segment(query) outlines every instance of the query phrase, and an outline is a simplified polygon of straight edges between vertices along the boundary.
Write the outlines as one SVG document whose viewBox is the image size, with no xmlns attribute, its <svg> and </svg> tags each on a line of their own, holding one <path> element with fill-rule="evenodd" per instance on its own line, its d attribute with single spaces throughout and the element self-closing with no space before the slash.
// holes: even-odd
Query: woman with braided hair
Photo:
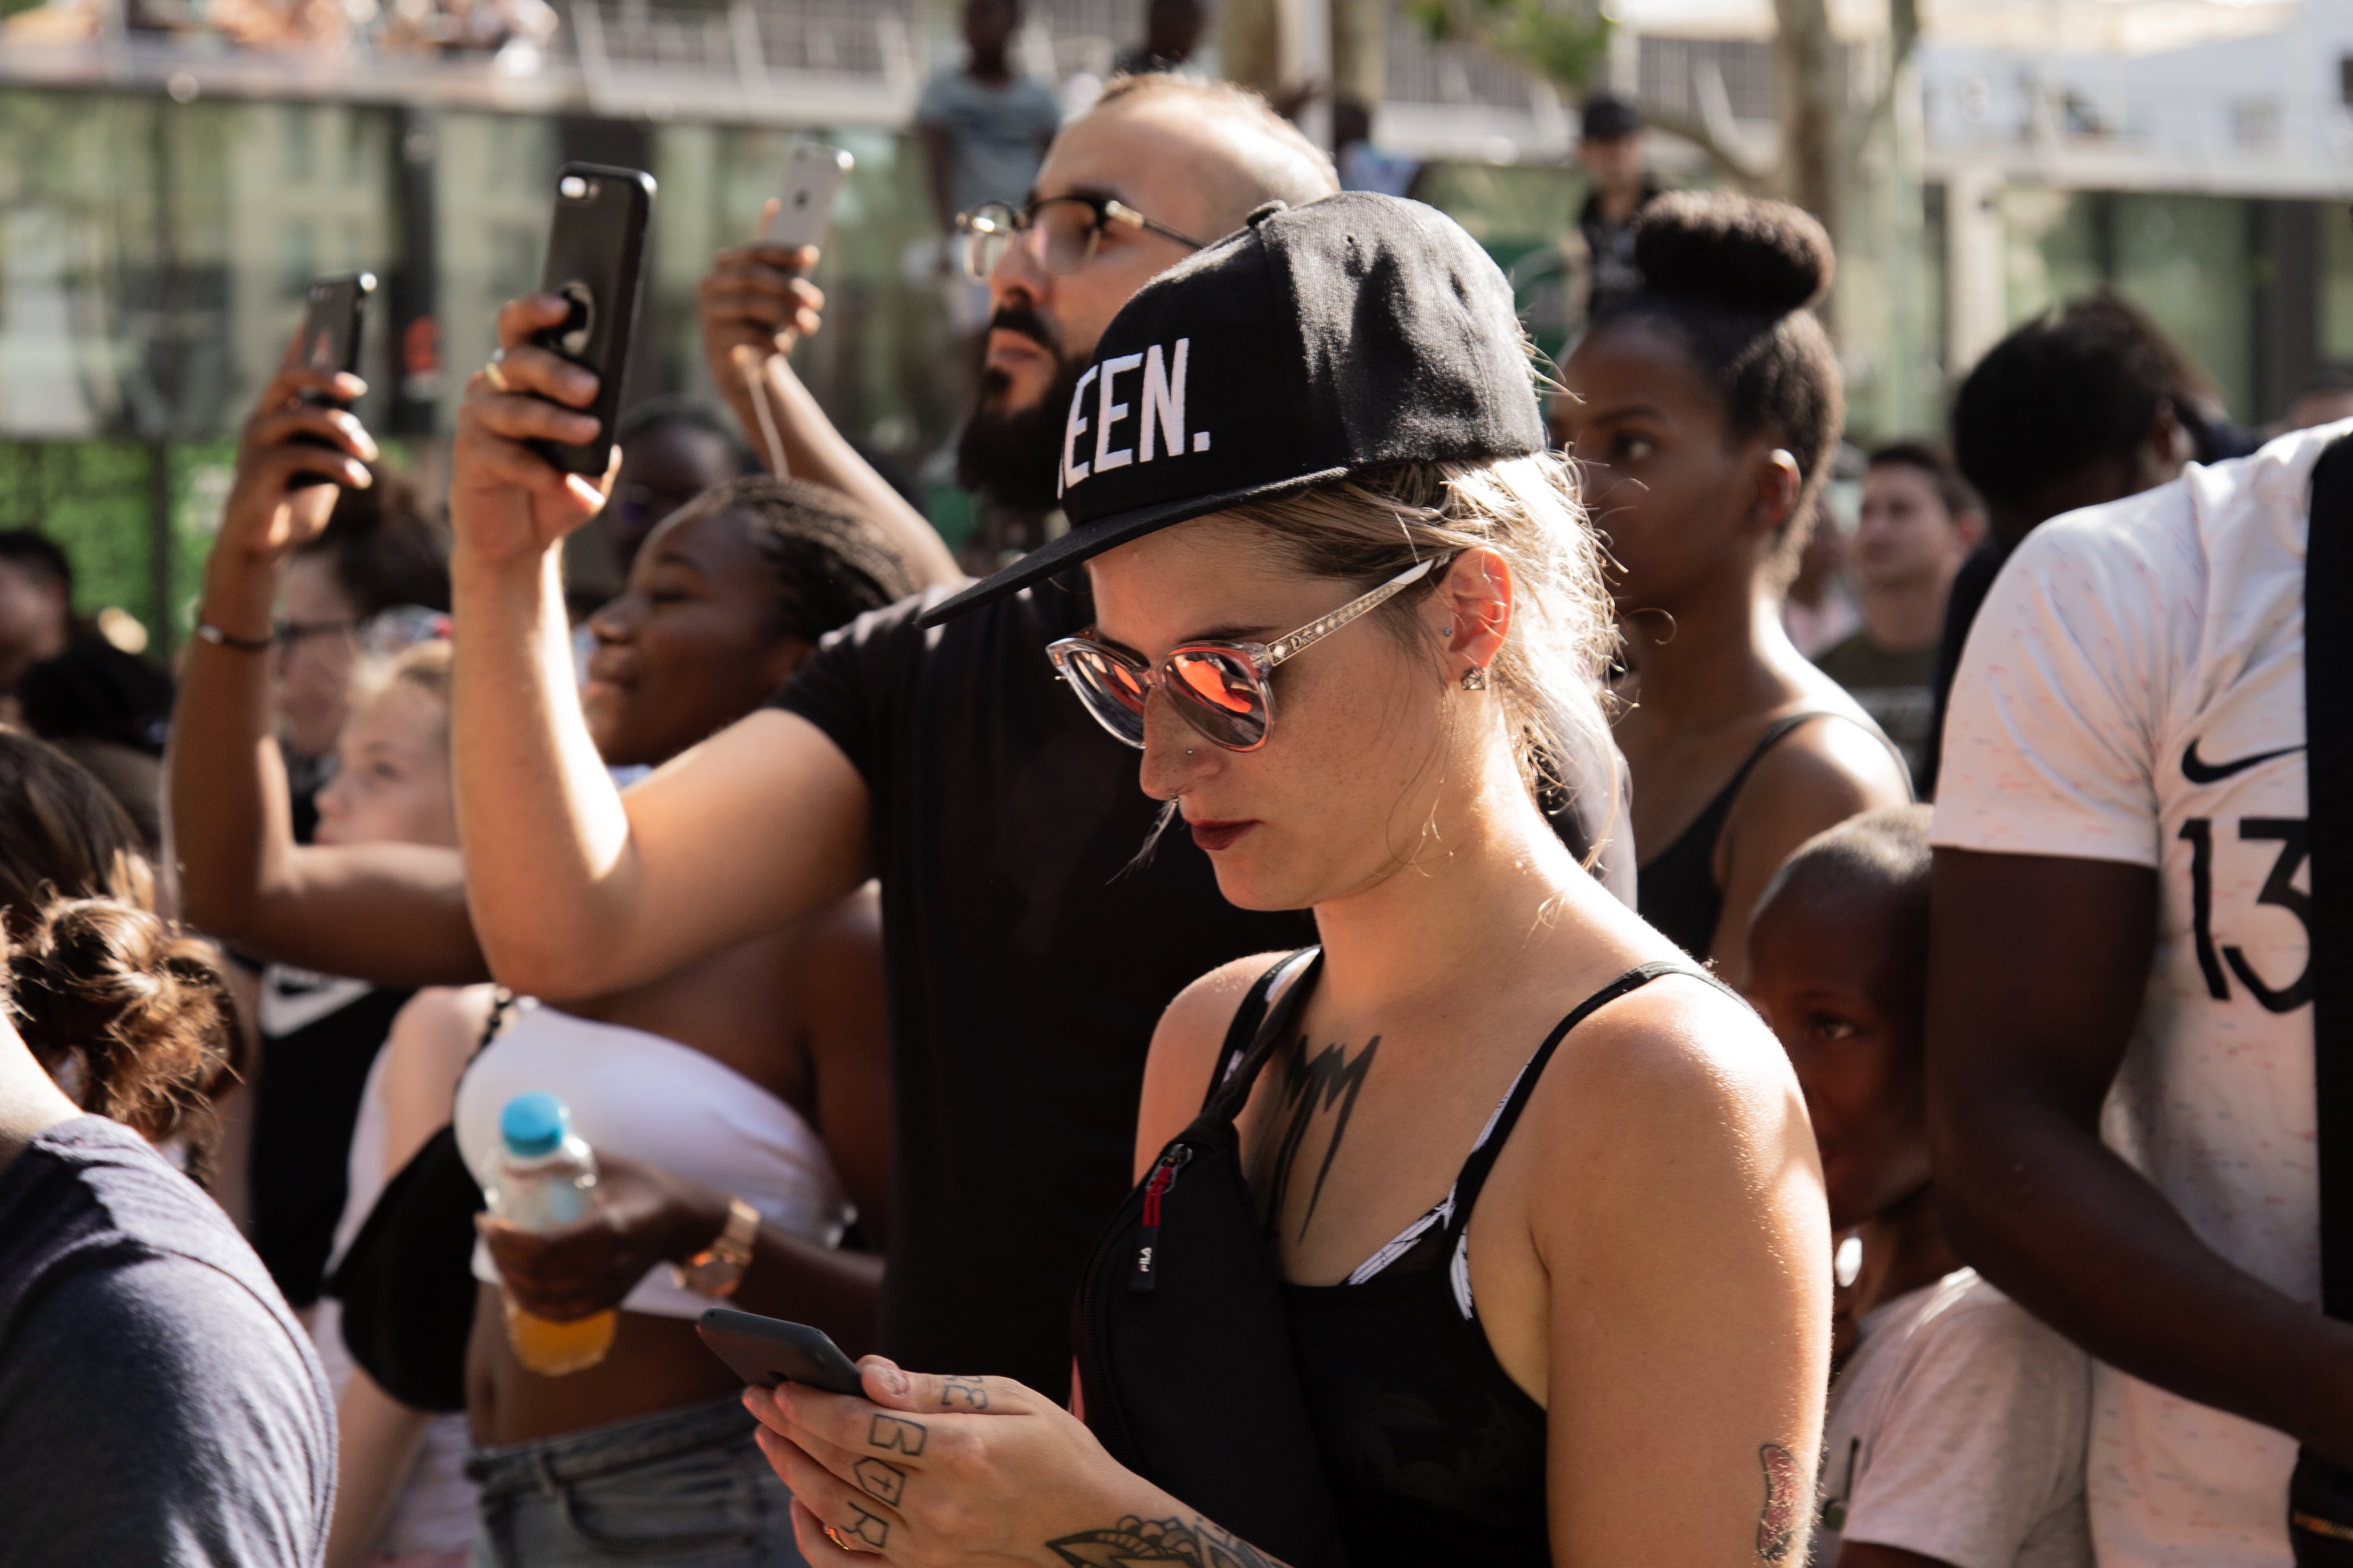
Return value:
<svg viewBox="0 0 2353 1568">
<path fill-rule="evenodd" d="M 481 1500 L 476 1559 L 498 1564 L 794 1562 L 783 1489 L 757 1455 L 732 1375 L 698 1342 L 691 1321 L 725 1288 L 748 1309 L 802 1318 L 860 1345 L 870 1338 L 881 1258 L 838 1245 L 853 1212 L 870 1242 L 888 1225 L 888 1096 L 877 907 L 870 892 L 641 984 L 598 994 L 527 999 L 466 1070 L 454 1108 L 460 1148 L 478 1178 L 491 1174 L 501 1107 L 525 1089 L 555 1093 L 599 1160 L 598 1204 L 578 1226 L 535 1235 L 492 1223 L 474 1263 L 480 1300 L 465 1378 Z M 486 978 L 470 922 L 449 795 L 447 688 L 408 747 L 438 805 L 371 826 L 373 764 L 344 748 L 352 799 L 328 814 L 325 845 L 295 846 L 266 755 L 265 667 L 257 656 L 279 563 L 316 520 L 322 490 L 289 489 L 288 476 L 321 467 L 320 448 L 285 444 L 297 430 L 326 437 L 355 462 L 374 450 L 356 424 L 299 401 L 311 373 L 289 369 L 252 420 L 214 558 L 175 731 L 172 805 L 190 919 L 276 960 L 385 983 L 445 987 Z M 594 615 L 583 699 L 601 763 L 659 766 L 761 703 L 835 626 L 913 591 L 888 542 L 842 497 L 807 484 L 754 478 L 718 486 L 663 521 L 638 550 L 625 593 Z M 502 1291 L 526 1312 L 561 1321 L 620 1309 L 612 1348 L 598 1364 L 557 1378 L 525 1369 L 503 1328 Z M 441 1121 L 451 1116 L 448 1085 L 477 1041 L 479 1017 L 445 1006 L 438 1049 Z M 345 1502 L 389 1510 L 398 1488 L 345 1467 Z M 750 1263 L 673 1276 L 728 1239 Z M 335 1546 L 366 1548 L 376 1531 L 339 1523 Z"/>
</svg>

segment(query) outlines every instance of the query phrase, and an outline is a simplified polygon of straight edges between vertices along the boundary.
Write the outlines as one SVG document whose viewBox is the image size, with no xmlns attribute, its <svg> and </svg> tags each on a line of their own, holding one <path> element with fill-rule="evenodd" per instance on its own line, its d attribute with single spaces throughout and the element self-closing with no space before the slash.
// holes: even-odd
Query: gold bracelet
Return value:
<svg viewBox="0 0 2353 1568">
<path fill-rule="evenodd" d="M 718 1237 L 708 1247 L 683 1264 L 670 1265 L 674 1281 L 681 1289 L 716 1300 L 733 1296 L 750 1263 L 761 1220 L 759 1213 L 741 1196 L 731 1197 L 729 1217 Z"/>
</svg>

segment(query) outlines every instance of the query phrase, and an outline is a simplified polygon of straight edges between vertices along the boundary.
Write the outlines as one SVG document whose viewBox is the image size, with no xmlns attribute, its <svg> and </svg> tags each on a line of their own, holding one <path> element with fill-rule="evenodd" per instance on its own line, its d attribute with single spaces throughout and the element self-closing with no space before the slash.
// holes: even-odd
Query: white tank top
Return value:
<svg viewBox="0 0 2353 1568">
<path fill-rule="evenodd" d="M 573 1131 L 596 1151 L 611 1151 L 744 1198 L 770 1224 L 819 1246 L 837 1246 L 853 1213 L 822 1141 L 797 1111 L 766 1089 L 702 1051 L 646 1031 L 579 1018 L 524 998 L 509 1027 L 474 1060 L 459 1087 L 455 1121 L 461 1153 L 476 1178 L 487 1186 L 500 1157 L 499 1118 L 513 1096 L 540 1089 L 561 1098 L 570 1110 Z M 666 1264 L 649 1271 L 622 1302 L 625 1310 L 692 1320 L 714 1303 L 676 1286 Z M 473 1267 L 476 1279 L 496 1284 L 500 1277 L 485 1246 L 476 1246 Z"/>
</svg>

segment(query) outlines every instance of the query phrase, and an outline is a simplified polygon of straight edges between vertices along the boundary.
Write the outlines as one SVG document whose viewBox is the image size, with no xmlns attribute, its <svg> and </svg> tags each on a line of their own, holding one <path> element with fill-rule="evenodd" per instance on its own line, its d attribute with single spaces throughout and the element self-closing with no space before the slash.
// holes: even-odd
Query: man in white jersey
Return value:
<svg viewBox="0 0 2353 1568">
<path fill-rule="evenodd" d="M 2353 1463 L 2353 1327 L 2321 1316 L 2304 709 L 2304 584 L 2310 470 L 2339 426 L 2285 437 L 2242 461 L 2189 468 L 2173 483 L 2046 522 L 2017 548 L 1971 631 L 1954 689 L 1936 812 L 1929 1044 L 1936 1178 L 1952 1241 L 1989 1279 L 2096 1356 L 2087 1489 L 2095 1551 L 2102 1564 L 2286 1564 L 2286 1489 L 2298 1440 L 2339 1464 Z"/>
</svg>

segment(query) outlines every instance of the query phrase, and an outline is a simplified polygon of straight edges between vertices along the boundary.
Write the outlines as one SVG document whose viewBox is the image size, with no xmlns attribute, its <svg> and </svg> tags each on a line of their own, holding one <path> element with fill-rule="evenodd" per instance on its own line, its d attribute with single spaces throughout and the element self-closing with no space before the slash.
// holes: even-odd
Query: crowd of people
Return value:
<svg viewBox="0 0 2353 1568">
<path fill-rule="evenodd" d="M 1340 188 L 1333 162 L 1258 98 L 1198 75 L 1126 74 L 1056 132 L 1015 195 L 944 162 L 941 198 L 1007 204 L 963 241 L 987 304 L 963 477 L 1004 505 L 1060 512 L 1037 546 L 976 582 L 795 378 L 784 351 L 823 322 L 808 251 L 723 251 L 701 290 L 703 343 L 748 446 L 720 413 L 666 404 L 598 428 L 593 374 L 541 344 L 565 301 L 513 300 L 460 410 L 446 500 L 419 495 L 349 412 L 357 381 L 290 361 L 253 406 L 176 689 L 72 618 L 69 563 L 37 536 L 0 536 L 0 1558 L 24 1562 L 567 1568 L 586 1564 L 1670 1563 L 1920 1568 L 2342 1562 L 2353 1535 L 2353 1326 L 2322 1311 L 2324 1268 L 2353 1279 L 2353 1236 L 2325 1234 L 2320 1171 L 2353 1137 L 2318 1101 L 2332 855 L 2306 755 L 2305 607 L 2316 510 L 2353 507 L 2338 427 L 2238 433 L 2160 332 L 2108 295 L 2026 322 L 1968 373 L 1949 431 L 1863 454 L 1851 530 L 1828 501 L 1846 426 L 1838 360 L 1816 311 L 1836 271 L 1821 226 L 1779 202 L 1643 187 L 1599 213 L 1608 277 L 1560 363 L 1533 374 L 1509 282 L 1461 227 L 1420 203 Z M 533 1096 L 554 1095 L 596 1168 L 587 1213 L 550 1229 L 483 1206 Z M 860 1393 L 744 1386 L 695 1331 L 714 1304 L 814 1326 L 860 1361 Z M 1789 588 L 1824 530 L 1852 553 L 1852 624 L 1799 652 Z M 566 592 L 564 542 L 587 530 L 621 574 L 605 603 Z M 1008 90 L 1000 0 L 983 0 L 969 91 Z M 613 443 L 604 479 L 559 472 L 540 443 Z"/>
</svg>

